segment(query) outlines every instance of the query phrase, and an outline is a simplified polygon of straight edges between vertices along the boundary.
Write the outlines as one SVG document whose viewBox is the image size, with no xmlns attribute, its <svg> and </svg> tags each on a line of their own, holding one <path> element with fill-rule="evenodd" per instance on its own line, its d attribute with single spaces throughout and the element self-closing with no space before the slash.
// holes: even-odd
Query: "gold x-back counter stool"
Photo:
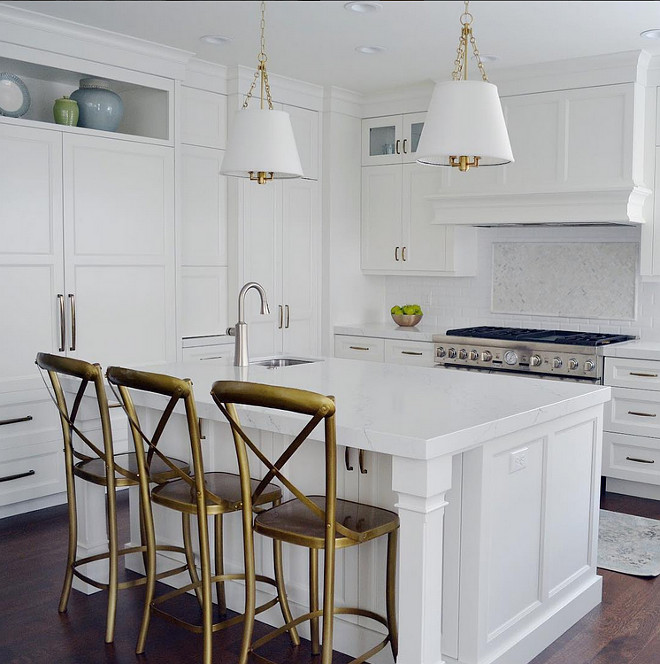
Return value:
<svg viewBox="0 0 660 664">
<path fill-rule="evenodd" d="M 53 392 L 52 396 L 59 412 L 64 442 L 65 470 L 69 524 L 68 549 L 65 577 L 59 603 L 59 613 L 66 612 L 74 576 L 95 587 L 108 592 L 108 602 L 105 641 L 110 644 L 114 639 L 117 599 L 117 591 L 146 584 L 146 577 L 119 582 L 118 562 L 121 557 L 133 553 L 146 554 L 146 546 L 121 547 L 118 540 L 116 488 L 136 486 L 138 482 L 138 467 L 135 453 L 114 454 L 112 432 L 108 403 L 101 366 L 80 360 L 40 352 L 36 359 L 37 366 L 48 373 Z M 108 542 L 108 552 L 81 558 L 77 558 L 77 533 L 78 527 L 76 487 L 75 478 L 106 488 L 106 511 Z M 95 443 L 75 424 L 88 387 L 94 388 L 91 396 L 97 404 L 103 442 Z M 108 582 L 100 581 L 85 574 L 79 567 L 102 560 L 108 561 Z M 60 376 L 78 382 L 69 407 Z M 173 476 L 173 471 L 159 461 L 153 469 L 155 475 L 164 480 Z M 189 469 L 187 462 L 172 460 L 178 472 L 188 473 Z M 160 579 L 186 570 L 186 565 L 162 572 Z M 180 547 L 160 546 L 160 550 L 181 551 Z M 77 449 L 74 444 L 75 437 L 83 444 Z"/>
<path fill-rule="evenodd" d="M 151 611 L 193 632 L 203 633 L 203 664 L 212 664 L 212 633 L 244 621 L 244 614 L 213 623 L 211 588 L 214 582 L 217 586 L 221 617 L 224 612 L 224 581 L 231 580 L 261 581 L 276 587 L 278 595 L 259 607 L 252 606 L 251 620 L 259 613 L 279 603 L 292 642 L 297 646 L 300 641 L 291 616 L 284 587 L 282 563 L 281 542 L 273 542 L 274 579 L 255 574 L 253 566 L 246 574 L 225 574 L 223 569 L 222 520 L 224 514 L 241 511 L 243 506 L 242 487 L 244 480 L 254 490 L 261 489 L 253 507 L 257 511 L 261 505 L 279 505 L 282 491 L 277 485 L 225 472 L 205 472 L 197 413 L 191 381 L 164 375 L 111 366 L 106 373 L 110 384 L 117 387 L 129 419 L 137 453 L 148 556 L 147 574 L 148 578 L 143 618 L 136 653 L 144 652 Z M 155 532 L 151 502 L 181 513 L 185 517 L 195 515 L 198 528 L 201 578 L 154 599 L 156 559 L 154 548 Z M 175 408 L 182 402 L 185 414 L 193 467 L 193 476 L 181 472 L 176 479 L 149 487 L 155 481 L 150 469 L 156 458 L 169 465 L 168 458 L 158 444 Z M 166 398 L 162 415 L 150 437 L 142 429 L 130 390 L 135 390 L 157 394 Z M 161 604 L 190 590 L 198 592 L 202 607 L 202 625 L 194 624 L 173 615 L 161 608 Z M 211 573 L 210 549 L 207 517 L 214 517 L 215 535 L 215 574 Z M 184 538 L 186 534 L 186 523 L 184 519 Z"/>
<path fill-rule="evenodd" d="M 241 477 L 245 550 L 246 586 L 246 617 L 239 664 L 246 664 L 250 653 L 285 631 L 305 621 L 310 620 L 312 654 L 320 654 L 318 618 L 323 617 L 322 664 L 332 664 L 333 618 L 335 614 L 354 614 L 375 620 L 387 628 L 387 635 L 383 640 L 355 659 L 350 664 L 360 664 L 390 644 L 395 660 L 397 655 L 398 643 L 395 609 L 395 583 L 397 542 L 399 519 L 397 514 L 387 510 L 337 498 L 336 483 L 336 431 L 334 398 L 312 392 L 254 383 L 233 381 L 217 381 L 212 385 L 211 395 L 232 428 Z M 274 540 L 307 547 L 309 551 L 309 583 L 310 611 L 252 643 L 255 597 L 255 569 L 253 533 L 258 533 Z M 357 545 L 387 535 L 386 616 L 360 608 L 334 607 L 335 550 Z M 310 418 L 277 460 L 269 460 L 241 427 L 236 408 L 241 405 L 254 406 L 301 414 Z M 321 422 L 324 428 L 325 474 L 325 495 L 305 495 L 283 472 L 284 466 Z M 272 479 L 276 479 L 288 489 L 294 498 L 257 514 L 252 509 Z M 249 481 L 251 473 L 248 451 L 253 453 L 267 471 L 257 488 Z M 319 609 L 318 582 L 318 550 L 324 550 L 323 607 Z"/>
</svg>

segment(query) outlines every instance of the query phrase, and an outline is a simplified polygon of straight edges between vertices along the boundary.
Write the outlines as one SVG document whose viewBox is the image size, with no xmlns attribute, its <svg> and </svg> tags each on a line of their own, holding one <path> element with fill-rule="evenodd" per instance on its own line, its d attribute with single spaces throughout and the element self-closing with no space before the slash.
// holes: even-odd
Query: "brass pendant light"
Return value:
<svg viewBox="0 0 660 664">
<path fill-rule="evenodd" d="M 501 165 L 514 161 L 507 130 L 496 86 L 489 82 L 483 65 L 472 29 L 473 16 L 469 11 L 469 0 L 465 0 L 465 10 L 459 19 L 462 27 L 451 81 L 436 83 L 417 150 L 417 162 L 425 165 L 457 167 L 463 173 L 471 167 Z M 468 43 L 472 48 L 482 80 L 468 80 Z"/>
<path fill-rule="evenodd" d="M 245 177 L 262 185 L 275 178 L 297 178 L 303 175 L 289 114 L 280 110 L 274 110 L 266 66 L 267 58 L 265 51 L 265 1 L 261 1 L 261 38 L 257 69 L 241 110 L 236 113 L 230 133 L 221 171 L 225 175 Z M 260 108 L 248 108 L 258 81 L 260 82 Z"/>
</svg>

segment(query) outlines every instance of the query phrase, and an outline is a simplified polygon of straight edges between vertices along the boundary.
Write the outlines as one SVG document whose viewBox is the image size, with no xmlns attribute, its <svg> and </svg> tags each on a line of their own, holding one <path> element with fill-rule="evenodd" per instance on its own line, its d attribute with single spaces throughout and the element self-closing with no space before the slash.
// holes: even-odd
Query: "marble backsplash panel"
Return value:
<svg viewBox="0 0 660 664">
<path fill-rule="evenodd" d="M 616 320 L 635 320 L 635 295 L 638 253 L 638 245 L 634 243 L 529 243 L 521 242 L 505 243 L 493 242 L 492 247 L 492 313 L 517 314 Z"/>
</svg>

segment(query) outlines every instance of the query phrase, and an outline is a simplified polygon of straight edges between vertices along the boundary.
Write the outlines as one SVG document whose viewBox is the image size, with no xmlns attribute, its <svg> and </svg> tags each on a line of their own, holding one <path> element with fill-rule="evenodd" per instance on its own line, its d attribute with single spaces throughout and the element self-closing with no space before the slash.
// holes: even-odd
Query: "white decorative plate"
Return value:
<svg viewBox="0 0 660 664">
<path fill-rule="evenodd" d="M 11 117 L 22 117 L 28 110 L 31 102 L 29 93 L 27 88 L 21 79 L 16 75 L 6 72 L 0 72 L 0 115 Z"/>
</svg>

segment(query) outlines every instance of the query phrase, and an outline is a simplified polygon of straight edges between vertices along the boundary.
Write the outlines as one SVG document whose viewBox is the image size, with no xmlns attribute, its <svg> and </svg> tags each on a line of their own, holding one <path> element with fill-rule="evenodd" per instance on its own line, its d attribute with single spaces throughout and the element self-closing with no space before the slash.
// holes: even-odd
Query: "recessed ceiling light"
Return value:
<svg viewBox="0 0 660 664">
<path fill-rule="evenodd" d="M 660 39 L 660 29 L 650 29 L 644 31 L 640 33 L 640 36 L 645 38 L 652 39 Z"/>
<path fill-rule="evenodd" d="M 207 35 L 200 37 L 200 40 L 210 44 L 219 45 L 224 45 L 229 43 L 232 41 L 229 37 L 218 35 Z"/>
<path fill-rule="evenodd" d="M 377 54 L 385 51 L 387 48 L 380 46 L 359 46 L 354 49 L 358 52 L 364 54 Z"/>
<path fill-rule="evenodd" d="M 382 2 L 368 1 L 364 0 L 362 1 L 357 1 L 347 2 L 343 5 L 346 10 L 353 11 L 357 13 L 369 13 L 377 11 L 382 8 Z"/>
</svg>

